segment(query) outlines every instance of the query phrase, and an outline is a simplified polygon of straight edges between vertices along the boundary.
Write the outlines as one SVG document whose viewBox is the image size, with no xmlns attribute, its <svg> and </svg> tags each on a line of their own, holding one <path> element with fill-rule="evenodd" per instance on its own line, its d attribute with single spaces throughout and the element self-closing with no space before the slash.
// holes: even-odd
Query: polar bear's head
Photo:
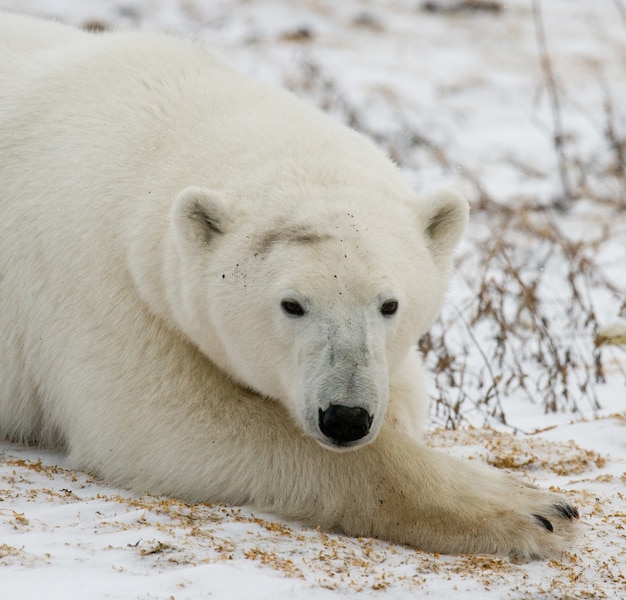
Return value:
<svg viewBox="0 0 626 600">
<path fill-rule="evenodd" d="M 442 193 L 419 200 L 388 202 L 383 198 L 361 203 L 345 201 L 347 190 L 301 190 L 293 194 L 315 195 L 315 203 L 305 198 L 271 202 L 281 210 L 258 208 L 253 218 L 223 194 L 192 186 L 179 194 L 172 209 L 173 235 L 177 256 L 175 269 L 179 278 L 172 293 L 171 308 L 180 327 L 209 358 L 233 378 L 263 396 L 283 402 L 303 431 L 325 446 L 335 449 L 355 448 L 374 440 L 381 426 L 387 406 L 390 377 L 438 315 L 442 302 L 451 256 L 467 221 L 467 202 L 455 193 Z M 350 197 L 371 194 L 369 190 L 349 190 Z"/>
</svg>

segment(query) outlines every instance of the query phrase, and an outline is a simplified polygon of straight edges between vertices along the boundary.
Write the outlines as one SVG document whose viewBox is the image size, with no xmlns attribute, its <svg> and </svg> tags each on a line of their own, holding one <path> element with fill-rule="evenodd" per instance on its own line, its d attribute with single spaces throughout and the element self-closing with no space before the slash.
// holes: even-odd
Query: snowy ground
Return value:
<svg viewBox="0 0 626 600">
<path fill-rule="evenodd" d="M 0 442 L 0 598 L 153 598 L 334 598 L 360 591 L 363 597 L 626 598 L 626 346 L 594 345 L 599 329 L 626 314 L 626 4 L 620 0 L 545 0 L 534 14 L 532 1 L 484 2 L 393 0 L 257 0 L 119 0 L 0 0 L 0 6 L 98 29 L 131 26 L 192 34 L 244 71 L 285 86 L 371 136 L 387 148 L 419 191 L 453 185 L 472 201 L 473 222 L 458 255 L 458 268 L 444 315 L 421 345 L 432 373 L 434 405 L 431 444 L 448 452 L 486 461 L 570 494 L 581 510 L 581 537 L 568 554 L 555 561 L 520 564 L 503 558 L 438 556 L 367 539 L 359 540 L 324 534 L 242 508 L 182 504 L 172 499 L 133 496 L 66 467 L 63 456 Z"/>
</svg>

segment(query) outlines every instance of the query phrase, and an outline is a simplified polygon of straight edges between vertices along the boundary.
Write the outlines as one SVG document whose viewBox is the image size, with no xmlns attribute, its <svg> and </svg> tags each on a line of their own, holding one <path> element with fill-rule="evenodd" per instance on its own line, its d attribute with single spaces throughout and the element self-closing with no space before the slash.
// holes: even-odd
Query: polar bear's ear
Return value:
<svg viewBox="0 0 626 600">
<path fill-rule="evenodd" d="M 447 262 L 451 256 L 459 241 L 467 223 L 469 214 L 469 204 L 459 193 L 452 191 L 443 191 L 431 194 L 422 199 L 419 204 L 419 208 L 422 218 L 426 239 L 433 256 L 437 262 Z"/>
<path fill-rule="evenodd" d="M 173 204 L 171 215 L 175 234 L 177 241 L 205 245 L 215 236 L 224 233 L 228 219 L 228 204 L 222 194 L 205 188 L 191 186 L 182 190 L 177 196 Z"/>
</svg>

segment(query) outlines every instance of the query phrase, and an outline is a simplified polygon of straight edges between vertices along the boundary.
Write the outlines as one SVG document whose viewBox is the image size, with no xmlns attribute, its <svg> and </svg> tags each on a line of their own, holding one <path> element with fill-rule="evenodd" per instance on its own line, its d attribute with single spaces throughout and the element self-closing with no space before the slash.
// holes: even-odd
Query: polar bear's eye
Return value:
<svg viewBox="0 0 626 600">
<path fill-rule="evenodd" d="M 285 313 L 294 316 L 303 316 L 306 312 L 300 303 L 291 299 L 281 301 L 281 306 Z"/>
<path fill-rule="evenodd" d="M 380 311 L 383 316 L 390 316 L 396 313 L 398 306 L 398 302 L 394 300 L 385 302 L 381 305 Z"/>
</svg>

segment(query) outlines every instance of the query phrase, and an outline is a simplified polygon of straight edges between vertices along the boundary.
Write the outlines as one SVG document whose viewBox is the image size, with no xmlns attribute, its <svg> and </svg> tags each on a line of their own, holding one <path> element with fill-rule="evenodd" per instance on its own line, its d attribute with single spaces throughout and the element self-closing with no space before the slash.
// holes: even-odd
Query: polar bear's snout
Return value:
<svg viewBox="0 0 626 600">
<path fill-rule="evenodd" d="M 319 409 L 319 417 L 318 422 L 320 431 L 336 445 L 340 445 L 358 440 L 366 436 L 369 432 L 374 418 L 364 409 L 360 407 L 352 407 L 340 405 L 331 405 L 325 410 Z"/>
<path fill-rule="evenodd" d="M 325 448 L 338 451 L 356 449 L 375 441 L 387 410 L 389 389 L 386 346 L 387 336 L 384 322 L 378 313 L 377 302 L 358 310 L 354 308 L 358 300 L 348 298 L 347 307 L 334 307 L 334 311 L 317 315 L 311 310 L 312 317 L 306 321 L 299 321 L 303 327 L 298 330 L 293 355 L 299 358 L 298 366 L 285 372 L 287 377 L 298 373 L 297 386 L 291 396 L 297 419 L 305 432 Z M 342 319 L 336 316 L 349 311 L 350 315 Z"/>
</svg>

